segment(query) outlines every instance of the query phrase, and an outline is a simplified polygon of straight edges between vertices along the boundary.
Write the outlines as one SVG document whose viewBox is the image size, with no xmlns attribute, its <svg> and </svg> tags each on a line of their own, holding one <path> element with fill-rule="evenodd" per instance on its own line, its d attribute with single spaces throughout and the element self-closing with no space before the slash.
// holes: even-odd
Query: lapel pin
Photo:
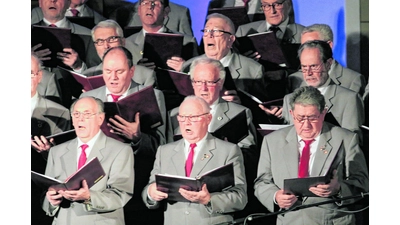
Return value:
<svg viewBox="0 0 400 225">
<path fill-rule="evenodd" d="M 320 150 L 321 151 L 325 154 L 329 153 L 328 152 L 325 147 L 325 145 L 321 147 Z"/>
<path fill-rule="evenodd" d="M 222 120 L 222 117 L 220 116 L 216 119 L 221 120 Z"/>
<path fill-rule="evenodd" d="M 206 154 L 205 153 L 201 159 L 203 161 L 205 159 L 210 157 L 210 156 Z"/>
</svg>

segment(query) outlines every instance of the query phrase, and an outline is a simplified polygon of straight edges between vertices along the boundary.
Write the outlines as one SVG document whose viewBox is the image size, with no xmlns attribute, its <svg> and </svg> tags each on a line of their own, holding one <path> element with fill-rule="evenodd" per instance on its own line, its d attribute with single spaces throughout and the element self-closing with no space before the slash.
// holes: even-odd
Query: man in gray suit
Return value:
<svg viewBox="0 0 400 225">
<path fill-rule="evenodd" d="M 150 219 L 162 220 L 162 211 L 153 211 L 148 209 L 141 200 L 141 192 L 148 181 L 158 146 L 166 143 L 166 110 L 164 96 L 160 90 L 154 89 L 155 94 L 162 118 L 163 125 L 156 128 L 152 128 L 145 131 L 141 130 L 139 111 L 135 116 L 135 122 L 129 122 L 117 115 L 107 121 L 109 125 L 108 129 L 122 137 L 127 144 L 129 142 L 135 155 L 135 170 L 140 172 L 136 174 L 135 181 L 134 194 L 131 200 L 125 205 L 124 210 L 125 217 L 127 224 L 132 223 L 145 224 L 141 221 L 153 221 Z M 113 102 L 112 95 L 120 95 L 121 99 L 146 87 L 138 84 L 131 79 L 134 74 L 135 67 L 132 60 L 132 55 L 129 50 L 121 46 L 117 46 L 109 49 L 104 53 L 103 62 L 103 77 L 105 81 L 105 86 L 86 92 L 82 93 L 81 97 L 88 96 L 92 96 L 100 99 L 105 102 Z"/>
<path fill-rule="evenodd" d="M 127 42 L 131 42 L 133 44 L 131 48 L 128 44 L 127 48 L 132 52 L 134 61 L 135 63 L 142 64 L 150 68 L 154 68 L 154 62 L 150 62 L 142 57 L 144 44 L 145 34 L 148 33 L 168 33 L 183 34 L 170 28 L 164 24 L 164 18 L 167 18 L 170 11 L 169 0 L 164 0 L 160 1 L 141 1 L 137 12 L 142 24 L 142 30 L 126 38 Z M 198 46 L 196 38 L 192 35 L 184 34 L 182 54 L 187 59 L 198 55 Z"/>
<path fill-rule="evenodd" d="M 169 1 L 168 15 L 164 19 L 163 24 L 170 29 L 188 35 L 193 36 L 192 23 L 190 12 L 189 8 L 185 6 L 178 4 Z M 121 27 L 132 26 L 142 26 L 142 22 L 138 14 L 138 8 L 142 0 L 128 4 L 128 3 L 116 9 L 108 18 L 113 19 L 119 23 Z"/>
<path fill-rule="evenodd" d="M 97 12 L 86 5 L 87 0 L 73 0 L 69 1 L 71 2 L 68 9 L 67 10 L 65 16 L 70 17 L 74 16 L 71 10 L 71 9 L 75 9 L 79 11 L 78 12 L 77 17 L 89 17 L 93 18 L 93 20 L 94 24 L 98 24 L 101 21 L 106 20 L 106 18 Z M 43 19 L 43 15 L 42 11 L 40 7 L 36 7 L 32 9 L 31 14 L 31 24 L 33 24 L 37 23 Z"/>
<path fill-rule="evenodd" d="M 236 37 L 248 36 L 246 35 L 269 31 L 270 30 L 276 32 L 276 36 L 280 43 L 300 43 L 300 36 L 304 26 L 300 24 L 294 23 L 289 23 L 289 14 L 292 10 L 292 6 L 291 1 L 283 0 L 259 0 L 265 15 L 265 21 L 257 21 L 246 24 L 239 26 L 236 32 Z"/>
<path fill-rule="evenodd" d="M 365 158 L 359 146 L 359 139 L 356 134 L 340 127 L 323 122 L 326 114 L 325 99 L 319 90 L 308 85 L 295 90 L 290 99 L 290 115 L 294 121 L 294 125 L 275 131 L 264 137 L 262 144 L 260 159 L 258 166 L 257 178 L 255 182 L 255 194 L 264 206 L 272 212 L 288 209 L 294 209 L 278 215 L 276 224 L 306 225 L 313 224 L 338 224 L 342 225 L 355 224 L 355 214 L 348 211 L 357 198 L 343 199 L 339 198 L 355 196 L 369 191 L 369 176 Z M 284 179 L 297 178 L 302 168 L 299 164 L 304 155 L 309 155 L 309 160 L 305 160 L 304 176 L 300 173 L 299 177 L 308 177 L 323 176 L 329 170 L 332 163 L 336 159 L 340 163 L 337 168 L 333 168 L 329 183 L 315 185 L 308 189 L 318 197 L 300 197 L 283 190 Z M 294 210 L 296 206 L 306 206 L 316 204 L 316 205 L 304 209 Z M 337 202 L 321 204 L 322 202 L 337 199 Z M 306 143 L 311 143 L 308 149 L 302 150 Z"/>
<path fill-rule="evenodd" d="M 360 96 L 363 96 L 366 85 L 365 77 L 361 74 L 355 71 L 348 68 L 344 67 L 338 63 L 334 58 L 332 61 L 331 67 L 328 73 L 333 82 L 336 84 L 354 91 L 360 94 Z M 329 25 L 323 24 L 314 24 L 304 28 L 301 35 L 301 43 L 313 40 L 319 40 L 327 42 L 333 50 L 333 33 Z M 301 71 L 299 71 L 289 75 L 288 80 L 288 88 L 289 92 L 293 92 L 296 88 L 307 85 L 303 79 L 303 75 Z"/>
<path fill-rule="evenodd" d="M 215 224 L 234 220 L 231 213 L 244 208 L 247 202 L 245 169 L 243 163 L 243 156 L 238 146 L 234 144 L 219 139 L 208 133 L 208 127 L 212 119 L 211 110 L 207 102 L 200 97 L 194 96 L 187 96 L 180 105 L 178 119 L 183 139 L 159 147 L 149 181 L 149 184 L 143 189 L 142 198 L 148 208 L 153 209 L 160 207 L 164 203 L 166 204 L 164 214 L 165 218 L 164 225 L 190 225 L 194 224 L 203 225 Z M 185 166 L 189 153 L 189 144 L 195 144 L 192 162 L 192 168 L 191 173 L 186 175 L 193 178 L 205 172 L 226 164 L 233 163 L 234 169 L 234 178 L 235 186 L 231 187 L 224 191 L 209 193 L 205 183 L 199 192 L 193 191 L 188 191 L 182 188 L 179 189 L 180 194 L 191 202 L 172 202 L 168 201 L 168 194 L 157 190 L 155 179 L 155 174 L 169 174 L 185 176 Z"/>
<path fill-rule="evenodd" d="M 257 135 L 255 127 L 253 123 L 253 117 L 250 109 L 241 105 L 231 102 L 223 100 L 220 95 L 225 78 L 225 69 L 219 60 L 204 57 L 194 60 L 191 65 L 189 74 L 190 74 L 195 95 L 202 98 L 210 105 L 211 109 L 212 119 L 208 127 L 208 131 L 212 133 L 229 122 L 245 110 L 247 127 L 237 127 L 237 129 L 248 129 L 248 135 L 244 139 L 237 143 L 243 154 L 248 194 L 248 201 L 249 201 L 244 210 L 235 213 L 235 217 L 247 216 L 248 214 L 257 212 L 257 200 L 254 196 L 253 182 L 256 177 L 256 172 L 259 156 L 259 152 L 257 140 Z M 173 135 L 181 134 L 179 123 L 177 119 L 179 112 L 179 107 L 172 109 L 169 115 L 169 123 L 167 134 L 168 142 L 173 142 Z"/>
<path fill-rule="evenodd" d="M 39 85 L 42 79 L 43 71 L 41 67 L 41 62 L 36 55 L 31 53 L 31 134 L 31 151 L 30 155 L 31 161 L 31 170 L 43 174 L 45 171 L 48 152 L 51 146 L 49 140 L 44 137 L 63 132 L 71 129 L 71 119 L 69 110 L 63 106 L 45 98 L 38 92 Z M 33 182 L 31 184 L 31 220 L 32 224 L 50 225 L 52 221 L 52 218 L 45 215 L 45 214 L 41 207 L 40 200 L 43 190 Z"/>
<path fill-rule="evenodd" d="M 74 127 L 76 132 L 77 138 L 54 147 L 50 149 L 45 175 L 61 180 L 65 180 L 70 175 L 77 171 L 78 159 L 84 152 L 87 156 L 87 161 L 95 157 L 98 158 L 106 174 L 105 176 L 89 189 L 85 179 L 79 190 L 74 190 L 56 191 L 50 187 L 47 191 L 43 203 L 43 210 L 50 216 L 54 217 L 53 224 L 95 224 L 101 222 L 108 224 L 125 224 L 123 211 L 123 207 L 131 198 L 133 194 L 134 176 L 134 157 L 130 146 L 107 136 L 101 131 L 100 127 L 105 117 L 104 109 L 104 105 L 101 100 L 91 97 L 84 97 L 74 102 L 71 107 L 71 113 Z M 80 149 L 83 144 L 89 145 L 86 149 Z"/>
<path fill-rule="evenodd" d="M 303 76 L 303 78 L 307 82 L 307 86 L 311 86 L 319 89 L 325 98 L 327 110 L 326 121 L 357 133 L 360 139 L 360 143 L 362 143 L 363 138 L 361 127 L 365 119 L 363 102 L 361 96 L 357 93 L 334 83 L 328 74 L 329 69 L 333 60 L 332 55 L 332 50 L 328 43 L 324 41 L 311 41 L 300 45 L 299 54 Z M 289 94 L 284 97 L 282 112 L 282 116 L 286 122 L 293 124 L 293 119 L 290 115 L 290 110 L 289 99 L 292 94 Z"/>
<path fill-rule="evenodd" d="M 113 20 L 109 19 L 104 21 L 99 22 L 92 30 L 92 39 L 95 45 L 96 50 L 99 57 L 103 58 L 105 51 L 112 47 L 119 46 L 125 46 L 126 42 L 124 37 L 122 28 Z M 137 83 L 146 86 L 154 86 L 156 79 L 155 71 L 143 66 L 139 65 L 135 65 L 135 69 L 133 79 Z M 83 71 L 83 74 L 89 76 L 99 75 L 103 73 L 102 69 L 103 65 L 101 62 L 99 65 L 95 66 Z"/>
</svg>

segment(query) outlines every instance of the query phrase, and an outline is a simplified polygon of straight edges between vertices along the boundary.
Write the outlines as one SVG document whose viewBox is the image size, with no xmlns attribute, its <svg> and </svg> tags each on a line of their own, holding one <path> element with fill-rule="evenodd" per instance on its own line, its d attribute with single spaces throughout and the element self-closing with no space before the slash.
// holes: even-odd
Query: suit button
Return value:
<svg viewBox="0 0 400 225">
<path fill-rule="evenodd" d="M 188 215 L 191 213 L 189 211 L 185 211 L 185 214 Z"/>
</svg>

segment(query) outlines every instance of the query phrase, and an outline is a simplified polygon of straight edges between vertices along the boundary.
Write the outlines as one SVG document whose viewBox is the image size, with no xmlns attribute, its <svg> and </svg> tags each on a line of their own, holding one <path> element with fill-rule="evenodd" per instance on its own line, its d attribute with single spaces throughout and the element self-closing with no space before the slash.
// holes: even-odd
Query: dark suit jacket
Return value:
<svg viewBox="0 0 400 225">
<path fill-rule="evenodd" d="M 100 131 L 100 134 L 87 159 L 98 158 L 106 174 L 103 178 L 90 188 L 91 207 L 88 207 L 84 204 L 80 202 L 71 202 L 65 199 L 57 209 L 49 203 L 46 197 L 43 203 L 43 210 L 49 215 L 54 217 L 54 224 L 94 224 L 99 223 L 120 225 L 124 223 L 123 207 L 133 195 L 134 176 L 134 157 L 130 146 L 108 137 Z M 77 157 L 78 141 L 77 138 L 56 146 L 50 149 L 48 161 L 46 169 L 46 175 L 62 181 L 77 170 Z"/>
<path fill-rule="evenodd" d="M 369 190 L 369 184 L 368 171 L 364 156 L 358 144 L 358 139 L 357 135 L 345 129 L 325 123 L 322 129 L 318 146 L 310 176 L 323 176 L 332 163 L 333 157 L 342 148 L 344 156 L 341 165 L 339 165 L 337 174 L 341 187 L 341 196 L 353 196 Z M 279 208 L 274 202 L 274 196 L 276 191 L 283 188 L 284 179 L 292 178 L 296 178 L 298 173 L 299 153 L 297 135 L 294 126 L 290 126 L 285 128 L 275 131 L 270 134 L 265 136 L 262 142 L 260 160 L 258 164 L 258 173 L 255 182 L 255 195 L 266 208 L 271 212 L 276 212 Z M 306 225 L 311 224 L 342 224 L 340 225 L 354 224 L 354 214 L 342 212 L 350 209 L 347 205 L 353 203 L 354 199 L 333 203 L 325 204 L 319 207 L 312 207 L 305 209 L 292 211 L 278 216 L 276 224 Z M 306 205 L 326 201 L 333 198 L 309 197 L 304 197 L 303 202 L 299 201 L 294 204 L 301 204 Z M 338 203 L 343 205 L 339 208 Z"/>
<path fill-rule="evenodd" d="M 168 15 L 168 17 L 164 19 L 164 25 L 170 29 L 178 32 L 193 36 L 192 24 L 191 19 L 190 10 L 185 6 L 174 3 L 170 1 L 169 4 L 171 11 Z M 138 1 L 130 4 L 125 4 L 117 9 L 111 14 L 109 18 L 114 20 L 118 22 L 121 27 L 132 26 L 142 26 L 142 24 L 139 16 L 137 13 Z"/>
<path fill-rule="evenodd" d="M 342 66 L 334 59 L 331 68 L 329 71 L 329 76 L 335 84 L 336 84 L 354 91 L 360 94 L 360 96 L 363 96 L 366 85 L 365 77 L 361 74 L 355 71 L 348 68 Z M 297 88 L 301 86 L 305 86 L 306 84 L 304 81 L 302 71 L 298 71 L 289 75 L 288 80 L 288 86 L 289 92 L 293 92 Z"/>
<path fill-rule="evenodd" d="M 278 27 L 282 30 L 281 31 L 277 33 L 278 40 L 283 44 L 284 43 L 301 43 L 301 33 L 304 28 L 304 26 L 300 24 L 295 23 L 287 24 L 288 20 L 284 22 Z M 236 32 L 236 36 L 239 37 L 246 36 L 250 34 L 253 34 L 267 31 L 267 23 L 264 19 L 264 21 L 257 21 L 246 24 L 239 26 Z"/>
<path fill-rule="evenodd" d="M 236 211 L 244 208 L 247 202 L 246 185 L 246 180 L 242 153 L 237 145 L 215 138 L 211 134 L 207 134 L 203 149 L 200 149 L 199 156 L 194 163 L 191 175 L 193 177 L 200 175 L 205 172 L 220 166 L 233 162 L 234 166 L 235 186 L 225 191 L 212 193 L 211 196 L 211 206 L 210 208 L 198 203 L 176 202 L 167 202 L 164 214 L 165 218 L 164 225 L 189 224 L 208 225 L 231 221 L 233 220 L 232 213 Z M 185 176 L 185 171 L 184 167 L 186 159 L 184 151 L 184 139 L 160 146 L 157 152 L 156 158 L 149 182 L 150 184 L 155 182 L 155 174 L 169 174 Z M 159 207 L 161 202 L 149 202 L 147 195 L 148 185 L 143 189 L 142 198 L 148 208 L 155 208 Z M 204 160 L 199 158 L 204 154 L 209 155 Z"/>
</svg>

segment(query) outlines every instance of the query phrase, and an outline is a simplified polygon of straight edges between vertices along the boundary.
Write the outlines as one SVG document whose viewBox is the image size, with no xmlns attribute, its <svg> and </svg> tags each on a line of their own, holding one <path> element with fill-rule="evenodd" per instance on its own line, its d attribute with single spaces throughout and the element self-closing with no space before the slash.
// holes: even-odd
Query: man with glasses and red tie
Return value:
<svg viewBox="0 0 400 225">
<path fill-rule="evenodd" d="M 301 45 L 299 51 L 299 57 L 301 64 L 301 69 L 305 83 L 303 85 L 311 86 L 319 89 L 325 98 L 327 113 L 324 120 L 357 133 L 360 139 L 361 144 L 363 139 L 361 128 L 365 118 L 363 101 L 361 97 L 358 93 L 351 90 L 335 84 L 329 76 L 328 72 L 330 69 L 333 59 L 333 55 L 332 50 L 328 43 L 324 41 L 315 40 L 306 42 Z M 285 120 L 285 123 L 293 124 L 293 119 L 290 115 L 290 109 L 289 100 L 292 94 L 288 94 L 284 97 L 283 106 L 281 109 L 272 111 L 272 114 Z M 259 108 L 263 108 L 267 114 L 271 114 L 271 111 L 261 106 Z"/>
<path fill-rule="evenodd" d="M 245 169 L 243 162 L 243 156 L 238 145 L 224 141 L 213 136 L 208 132 L 208 127 L 212 119 L 211 110 L 208 104 L 203 98 L 195 96 L 189 96 L 184 99 L 179 108 L 179 113 L 177 116 L 183 138 L 175 142 L 162 145 L 158 148 L 154 165 L 148 184 L 144 189 L 142 193 L 143 202 L 151 209 L 161 207 L 165 208 L 164 215 L 164 225 L 206 225 L 233 221 L 232 214 L 236 211 L 244 208 L 247 202 Z M 194 191 L 188 191 L 180 188 L 179 193 L 190 202 L 174 202 L 168 201 L 168 194 L 157 190 L 155 179 L 156 174 L 166 174 L 195 177 L 205 172 L 233 162 L 234 172 L 234 178 L 235 186 L 229 188 L 220 192 L 209 193 L 206 184 L 202 185 L 202 189 L 198 192 Z"/>
<path fill-rule="evenodd" d="M 43 209 L 47 215 L 54 217 L 54 224 L 94 224 L 95 222 L 109 224 L 125 224 L 123 211 L 123 207 L 131 198 L 133 194 L 134 182 L 135 173 L 133 169 L 134 165 L 134 156 L 130 146 L 112 138 L 108 137 L 101 131 L 100 127 L 105 117 L 104 109 L 104 105 L 102 101 L 93 97 L 83 97 L 74 102 L 71 106 L 71 113 L 72 121 L 77 137 L 69 141 L 56 146 L 50 149 L 46 169 L 45 175 L 61 180 L 65 180 L 79 168 L 80 164 L 88 161 L 97 156 L 106 174 L 105 176 L 89 189 L 85 180 L 83 180 L 80 190 L 75 190 L 55 191 L 49 187 L 43 202 Z"/>
<path fill-rule="evenodd" d="M 293 125 L 273 132 L 265 136 L 262 142 L 261 152 L 255 184 L 255 195 L 266 208 L 272 212 L 277 212 L 283 210 L 290 210 L 277 216 L 276 224 L 307 225 L 338 224 L 342 225 L 355 224 L 355 211 L 350 211 L 352 206 L 357 200 L 356 198 L 343 198 L 360 195 L 369 191 L 369 179 L 368 170 L 364 155 L 360 148 L 358 135 L 346 129 L 324 122 L 325 117 L 327 112 L 325 98 L 318 89 L 311 86 L 305 86 L 295 90 L 289 98 L 290 116 L 293 121 Z M 298 196 L 283 189 L 284 179 L 324 176 L 329 167 L 336 160 L 341 163 L 332 169 L 332 174 L 329 173 L 329 181 L 325 184 L 312 185 L 308 190 L 317 197 Z M 295 210 L 296 207 L 309 207 Z M 331 200 L 331 202 L 321 203 Z"/>
</svg>

